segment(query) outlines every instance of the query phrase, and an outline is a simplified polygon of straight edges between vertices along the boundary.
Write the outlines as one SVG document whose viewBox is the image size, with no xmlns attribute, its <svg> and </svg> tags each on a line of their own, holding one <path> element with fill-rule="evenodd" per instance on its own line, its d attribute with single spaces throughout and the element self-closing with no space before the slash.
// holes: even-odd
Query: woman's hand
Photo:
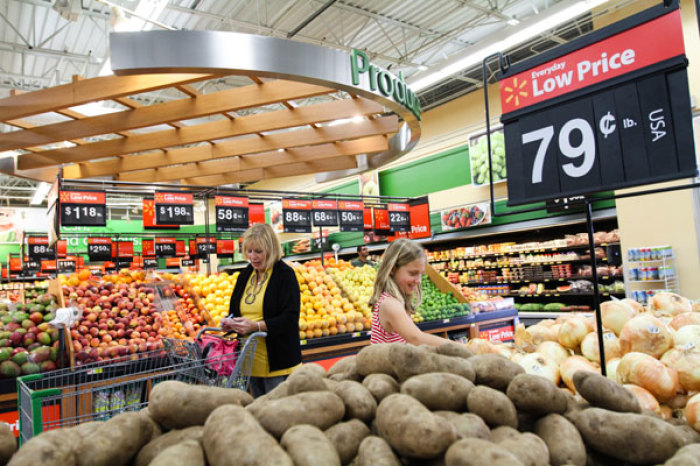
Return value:
<svg viewBox="0 0 700 466">
<path fill-rule="evenodd" d="M 228 332 L 237 331 L 235 330 L 234 329 L 234 320 L 236 319 L 229 318 L 225 318 L 220 321 L 220 327 L 221 327 L 223 331 Z"/>
<path fill-rule="evenodd" d="M 240 334 L 247 334 L 258 330 L 258 323 L 244 317 L 233 318 L 231 323 L 232 330 Z"/>
</svg>

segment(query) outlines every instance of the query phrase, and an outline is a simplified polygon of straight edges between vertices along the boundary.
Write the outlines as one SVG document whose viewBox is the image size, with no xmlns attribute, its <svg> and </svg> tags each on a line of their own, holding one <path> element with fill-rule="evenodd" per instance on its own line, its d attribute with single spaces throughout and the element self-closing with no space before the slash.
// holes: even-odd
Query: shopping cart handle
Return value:
<svg viewBox="0 0 700 466">
<path fill-rule="evenodd" d="M 204 327 L 196 334 L 196 339 L 199 339 L 203 333 L 207 331 L 218 332 L 224 332 L 223 328 L 217 327 Z M 247 335 L 250 337 L 259 337 L 264 338 L 268 334 L 265 332 L 254 332 Z M 224 336 L 228 336 L 232 334 L 237 333 L 232 331 L 224 334 Z"/>
</svg>

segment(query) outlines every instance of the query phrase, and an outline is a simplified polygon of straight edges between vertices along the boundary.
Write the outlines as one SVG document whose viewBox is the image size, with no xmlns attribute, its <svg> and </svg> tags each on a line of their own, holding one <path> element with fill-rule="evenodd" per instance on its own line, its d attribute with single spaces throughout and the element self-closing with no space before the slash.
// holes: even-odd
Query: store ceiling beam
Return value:
<svg viewBox="0 0 700 466">
<path fill-rule="evenodd" d="M 0 100 L 0 121 L 4 121 L 44 113 L 97 101 L 114 99 L 120 97 L 166 88 L 178 84 L 186 84 L 216 77 L 219 75 L 192 74 L 147 74 L 149 75 L 112 76 L 75 80 L 71 83 L 5 98 Z"/>
<path fill-rule="evenodd" d="M 225 112 L 267 105 L 290 99 L 305 98 L 334 92 L 329 88 L 303 83 L 279 80 L 231 89 L 200 96 L 196 98 L 186 98 L 148 106 L 144 106 L 130 110 L 61 122 L 4 134 L 0 142 L 0 151 L 17 149 L 29 146 L 39 146 L 71 139 L 107 134 L 166 123 L 197 118 Z"/>
<path fill-rule="evenodd" d="M 133 155 L 107 160 L 70 165 L 63 167 L 63 176 L 69 179 L 111 176 L 130 171 L 151 169 L 170 165 L 204 161 L 281 149 L 313 145 L 353 139 L 382 134 L 392 134 L 397 132 L 399 127 L 397 115 L 390 115 L 375 119 L 314 128 L 307 128 L 262 136 L 257 135 L 214 144 L 168 150 L 164 152 L 154 152 L 145 154 Z M 153 174 L 153 170 L 147 172 Z"/>
<path fill-rule="evenodd" d="M 71 148 L 49 150 L 40 153 L 18 155 L 17 165 L 20 170 L 30 169 L 62 164 L 88 161 L 94 159 L 135 153 L 208 141 L 235 137 L 265 131 L 270 131 L 358 116 L 384 113 L 384 107 L 378 103 L 360 98 L 335 101 L 295 108 L 291 110 L 287 109 L 252 115 L 230 120 L 222 120 L 175 129 L 136 135 L 128 138 L 114 139 Z"/>
<path fill-rule="evenodd" d="M 256 168 L 235 173 L 230 173 L 190 178 L 186 178 L 182 180 L 183 183 L 191 185 L 209 186 L 238 183 L 248 183 L 264 179 L 303 175 L 326 171 L 343 170 L 357 168 L 357 161 L 355 157 L 349 156 L 340 156 L 342 157 L 327 158 L 322 160 L 296 163 L 265 168 Z"/>
<path fill-rule="evenodd" d="M 231 157 L 212 161 L 192 163 L 150 170 L 121 173 L 117 178 L 120 181 L 149 182 L 161 182 L 177 180 L 187 177 L 198 177 L 247 170 L 255 168 L 266 168 L 279 165 L 306 162 L 341 156 L 353 156 L 366 153 L 374 153 L 388 150 L 388 139 L 382 135 L 365 138 L 290 149 L 280 151 L 276 150 L 255 154 Z"/>
</svg>

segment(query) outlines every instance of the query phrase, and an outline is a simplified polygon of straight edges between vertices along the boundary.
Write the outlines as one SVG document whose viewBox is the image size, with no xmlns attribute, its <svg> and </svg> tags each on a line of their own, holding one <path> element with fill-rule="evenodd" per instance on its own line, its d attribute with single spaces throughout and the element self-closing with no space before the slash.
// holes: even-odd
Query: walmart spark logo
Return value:
<svg viewBox="0 0 700 466">
<path fill-rule="evenodd" d="M 527 85 L 527 80 L 520 80 L 516 76 L 513 81 L 511 86 L 504 86 L 504 90 L 507 95 L 505 102 L 509 104 L 514 101 L 515 107 L 520 106 L 520 98 L 527 98 L 529 94 L 527 91 L 523 90 Z"/>
</svg>

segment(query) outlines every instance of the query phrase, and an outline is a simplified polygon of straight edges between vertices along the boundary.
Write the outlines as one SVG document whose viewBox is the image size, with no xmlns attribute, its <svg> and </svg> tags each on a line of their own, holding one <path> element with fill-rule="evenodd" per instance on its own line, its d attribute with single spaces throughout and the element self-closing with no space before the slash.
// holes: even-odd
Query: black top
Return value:
<svg viewBox="0 0 700 466">
<path fill-rule="evenodd" d="M 294 270 L 280 259 L 274 266 L 264 295 L 263 306 L 263 318 L 267 327 L 267 334 L 266 343 L 270 372 L 295 366 L 301 362 L 301 351 L 299 335 L 300 299 L 299 285 Z M 247 283 L 254 270 L 250 263 L 245 269 L 241 271 L 231 297 L 229 317 L 240 317 L 240 303 Z"/>
</svg>

